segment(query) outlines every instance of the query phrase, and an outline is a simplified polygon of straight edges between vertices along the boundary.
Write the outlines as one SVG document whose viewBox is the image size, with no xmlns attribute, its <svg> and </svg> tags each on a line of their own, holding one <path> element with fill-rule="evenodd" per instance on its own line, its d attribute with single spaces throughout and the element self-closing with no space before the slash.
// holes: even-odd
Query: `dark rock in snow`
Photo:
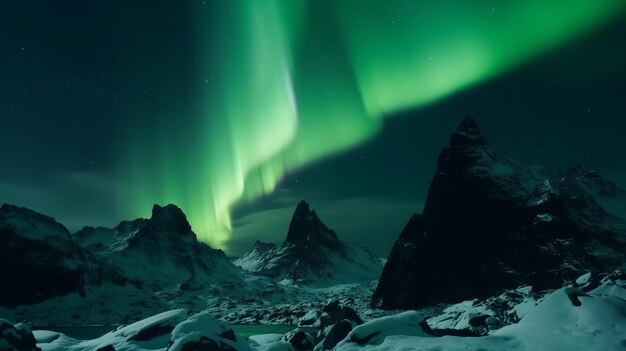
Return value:
<svg viewBox="0 0 626 351">
<path fill-rule="evenodd" d="M 61 296 L 74 292 L 84 294 L 85 285 L 90 281 L 97 282 L 100 278 L 90 259 L 72 239 L 71 235 L 65 227 L 52 218 L 22 207 L 4 204 L 0 208 L 0 277 L 3 286 L 0 290 L 0 305 L 8 307 L 37 303 L 56 296 Z"/>
<path fill-rule="evenodd" d="M 308 333 L 298 328 L 294 330 L 285 334 L 282 338 L 282 340 L 288 342 L 292 345 L 294 349 L 298 351 L 302 351 L 313 350 L 314 346 L 314 338 Z"/>
<path fill-rule="evenodd" d="M 444 302 L 450 302 L 492 296 L 504 289 L 530 284 L 537 290 L 560 287 L 563 279 L 572 279 L 588 271 L 595 273 L 623 268 L 626 264 L 626 193 L 594 172 L 578 166 L 565 173 L 554 173 L 537 166 L 528 166 L 500 154 L 488 145 L 474 120 L 468 117 L 452 136 L 448 147 L 441 151 L 423 212 L 412 216 L 394 245 L 372 300 L 372 305 L 386 309 L 413 309 Z"/>
<path fill-rule="evenodd" d="M 320 328 L 316 338 L 320 342 L 316 348 L 316 350 L 326 350 L 331 349 L 349 333 L 355 326 L 363 324 L 363 321 L 354 309 L 351 308 L 342 304 L 336 299 L 332 299 L 322 308 L 322 312 L 320 318 Z"/>
<path fill-rule="evenodd" d="M 326 336 L 321 343 L 320 350 L 332 350 L 339 342 L 345 338 L 356 325 L 352 320 L 344 319 L 337 323 L 332 326 L 328 332 Z"/>
<path fill-rule="evenodd" d="M 41 349 L 36 346 L 36 342 L 33 333 L 27 325 L 20 323 L 14 325 L 8 321 L 0 318 L 0 350 L 5 351 L 40 351 Z"/>
<path fill-rule="evenodd" d="M 322 331 L 327 327 L 335 324 L 345 319 L 353 322 L 358 325 L 362 324 L 363 322 L 357 312 L 351 308 L 342 304 L 338 300 L 334 299 L 326 304 L 322 309 L 322 314 L 320 320 L 320 327 Z"/>
<path fill-rule="evenodd" d="M 584 296 L 589 296 L 584 292 L 576 288 L 570 287 L 564 289 L 565 294 L 567 295 L 573 306 L 581 306 L 582 304 L 580 300 L 579 301 L 579 297 Z"/>
</svg>

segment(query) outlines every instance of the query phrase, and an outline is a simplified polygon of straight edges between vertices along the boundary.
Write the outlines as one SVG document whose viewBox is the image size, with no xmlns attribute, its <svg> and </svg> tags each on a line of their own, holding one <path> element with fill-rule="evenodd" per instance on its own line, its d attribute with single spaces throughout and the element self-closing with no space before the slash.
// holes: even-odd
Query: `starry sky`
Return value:
<svg viewBox="0 0 626 351">
<path fill-rule="evenodd" d="M 52 216 L 74 231 L 85 225 L 114 225 L 121 220 L 148 216 L 153 203 L 174 203 L 183 209 L 200 239 L 237 257 L 257 240 L 282 242 L 296 202 L 304 198 L 342 239 L 358 242 L 384 257 L 411 214 L 421 210 L 438 153 L 463 117 L 475 116 L 492 146 L 520 160 L 560 171 L 581 162 L 626 189 L 626 71 L 626 3 L 620 0 L 534 0 L 519 2 L 489 0 L 459 1 L 305 0 L 281 1 L 58 1 L 8 1 L 0 12 L 0 201 L 25 206 Z"/>
</svg>

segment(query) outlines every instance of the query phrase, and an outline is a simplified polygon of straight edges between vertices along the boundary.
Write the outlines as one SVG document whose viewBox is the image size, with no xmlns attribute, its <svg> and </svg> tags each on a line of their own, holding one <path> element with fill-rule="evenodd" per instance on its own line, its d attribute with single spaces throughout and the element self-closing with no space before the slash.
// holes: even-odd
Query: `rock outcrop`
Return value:
<svg viewBox="0 0 626 351">
<path fill-rule="evenodd" d="M 566 173 L 555 173 L 538 166 L 529 166 L 502 155 L 490 147 L 473 119 L 467 118 L 450 138 L 450 145 L 441 151 L 435 174 L 431 183 L 423 213 L 413 215 L 395 243 L 373 297 L 372 304 L 385 309 L 413 309 L 443 302 L 453 302 L 496 295 L 501 289 L 515 288 L 521 285 L 531 285 L 537 290 L 560 287 L 563 279 L 572 279 L 588 271 L 596 273 L 623 269 L 626 264 L 626 194 L 594 172 L 577 165 Z"/>
<path fill-rule="evenodd" d="M 5 319 L 0 319 L 0 350 L 5 351 L 42 351 L 38 346 L 37 348 L 35 338 L 31 330 L 26 324 L 21 323 L 13 324 Z"/>
<path fill-rule="evenodd" d="M 0 208 L 0 279 L 2 287 L 0 291 L 0 305 L 8 307 L 37 303 L 56 296 L 63 296 L 73 292 L 84 294 L 85 286 L 91 281 L 98 281 L 97 272 L 89 258 L 72 238 L 68 230 L 52 218 L 26 208 L 4 204 Z"/>
</svg>

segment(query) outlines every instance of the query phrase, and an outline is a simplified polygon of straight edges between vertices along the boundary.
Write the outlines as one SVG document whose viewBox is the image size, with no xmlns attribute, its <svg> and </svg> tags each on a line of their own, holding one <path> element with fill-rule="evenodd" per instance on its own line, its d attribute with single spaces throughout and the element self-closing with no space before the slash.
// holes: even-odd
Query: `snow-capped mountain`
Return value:
<svg viewBox="0 0 626 351">
<path fill-rule="evenodd" d="M 282 284 L 265 276 L 247 272 L 232 264 L 224 253 L 197 241 L 182 211 L 175 206 L 154 206 L 151 218 L 125 221 L 113 228 L 99 228 L 87 227 L 72 235 L 60 224 L 51 218 L 27 209 L 5 204 L 0 211 L 0 254 L 0 295 L 0 316 L 15 321 L 27 321 L 34 325 L 79 325 L 127 323 L 171 308 L 184 308 L 195 312 L 207 309 L 220 319 L 241 323 L 283 323 L 297 324 L 301 320 L 310 320 L 307 310 L 332 298 L 350 298 L 351 304 L 366 307 L 370 292 L 368 287 L 354 283 L 355 279 L 369 281 L 377 277 L 382 269 L 381 261 L 364 250 L 341 243 L 326 227 L 322 239 L 314 229 L 317 225 L 310 226 L 311 239 L 323 243 L 323 250 L 315 245 L 301 244 L 322 256 L 318 272 L 327 278 L 333 273 L 332 278 L 344 285 L 300 288 Z M 293 232 L 290 241 L 298 242 L 306 239 Z M 296 265 L 294 272 L 305 272 L 306 265 Z M 345 267 L 331 269 L 330 264 L 345 263 Z M 308 206 L 303 217 L 309 218 Z"/>
<path fill-rule="evenodd" d="M 279 281 L 295 283 L 299 285 L 320 286 L 328 286 L 336 284 L 357 283 L 369 284 L 373 280 L 378 278 L 382 269 L 382 260 L 365 249 L 355 245 L 343 242 L 338 238 L 335 232 L 327 227 L 305 201 L 301 201 L 297 206 L 293 215 L 285 241 L 280 246 L 257 241 L 250 252 L 233 262 L 245 270 L 267 276 Z"/>
<path fill-rule="evenodd" d="M 588 271 L 595 273 L 623 268 L 626 264 L 626 194 L 610 182 L 604 180 L 594 172 L 577 165 L 565 173 L 555 173 L 538 166 L 529 166 L 502 155 L 488 145 L 473 119 L 467 118 L 451 137 L 449 146 L 441 151 L 423 213 L 413 215 L 395 243 L 373 297 L 372 304 L 387 309 L 405 308 L 411 309 L 433 304 L 490 296 L 505 288 L 514 288 L 520 285 L 531 285 L 538 289 L 559 287 L 564 279 L 572 279 Z"/>
<path fill-rule="evenodd" d="M 131 279 L 140 281 L 159 289 L 176 287 L 181 284 L 191 286 L 192 281 L 197 285 L 227 281 L 236 282 L 241 280 L 240 270 L 232 264 L 223 252 L 198 241 L 182 211 L 173 204 L 165 206 L 153 205 L 151 218 L 131 221 L 124 221 L 114 228 L 101 228 L 86 227 L 74 235 L 80 245 L 92 252 L 100 259 L 118 268 L 123 274 Z"/>
<path fill-rule="evenodd" d="M 0 277 L 2 288 L 0 292 L 0 306 L 13 307 L 20 305 L 37 303 L 58 296 L 63 296 L 73 292 L 84 296 L 86 285 L 98 285 L 107 277 L 122 283 L 124 279 L 104 267 L 97 265 L 94 257 L 83 250 L 73 239 L 69 231 L 61 224 L 50 217 L 25 208 L 7 204 L 3 204 L 0 208 Z"/>
<path fill-rule="evenodd" d="M 15 320 L 23 320 L 38 324 L 104 324 L 130 321 L 179 305 L 195 311 L 206 308 L 208 296 L 226 296 L 236 299 L 243 296 L 254 297 L 267 282 L 257 279 L 252 283 L 241 269 L 233 265 L 221 250 L 217 250 L 197 241 L 183 212 L 174 205 L 154 206 L 151 218 L 122 222 L 114 228 L 85 228 L 72 236 L 63 225 L 51 218 L 28 209 L 4 204 L 0 210 L 0 279 L 3 287 L 0 291 L 0 315 Z"/>
</svg>

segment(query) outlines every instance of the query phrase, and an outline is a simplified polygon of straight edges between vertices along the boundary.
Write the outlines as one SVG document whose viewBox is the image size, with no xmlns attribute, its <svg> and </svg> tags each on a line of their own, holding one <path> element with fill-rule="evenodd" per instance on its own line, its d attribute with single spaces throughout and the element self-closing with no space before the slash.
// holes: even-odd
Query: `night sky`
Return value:
<svg viewBox="0 0 626 351">
<path fill-rule="evenodd" d="M 148 216 L 153 203 L 175 203 L 184 210 L 199 238 L 236 256 L 247 250 L 255 240 L 282 242 L 296 202 L 304 198 L 341 238 L 364 245 L 384 257 L 411 214 L 421 211 L 438 153 L 463 117 L 475 116 L 492 146 L 512 157 L 559 171 L 581 162 L 626 189 L 626 5 L 622 0 L 584 0 L 476 1 L 286 1 L 228 1 L 14 1 L 1 4 L 0 23 L 0 201 L 25 206 L 54 217 L 73 231 L 85 225 L 114 225 L 121 220 Z"/>
</svg>

